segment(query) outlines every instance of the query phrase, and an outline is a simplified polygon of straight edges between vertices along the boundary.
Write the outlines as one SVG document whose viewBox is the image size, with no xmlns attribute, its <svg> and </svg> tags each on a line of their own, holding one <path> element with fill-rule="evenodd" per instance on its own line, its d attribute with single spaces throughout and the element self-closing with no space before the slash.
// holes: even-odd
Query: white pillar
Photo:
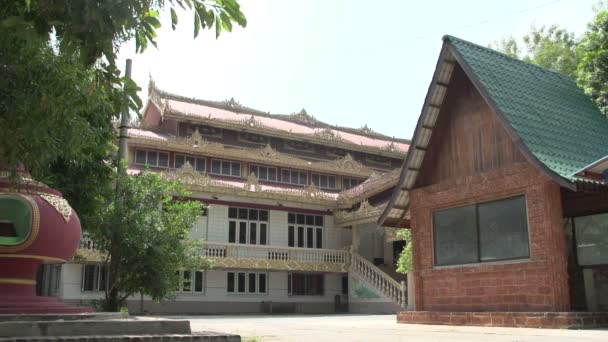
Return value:
<svg viewBox="0 0 608 342">
<path fill-rule="evenodd" d="M 414 277 L 412 272 L 408 272 L 410 273 L 407 273 L 407 309 L 410 310 L 415 310 L 414 293 L 415 288 Z"/>
</svg>

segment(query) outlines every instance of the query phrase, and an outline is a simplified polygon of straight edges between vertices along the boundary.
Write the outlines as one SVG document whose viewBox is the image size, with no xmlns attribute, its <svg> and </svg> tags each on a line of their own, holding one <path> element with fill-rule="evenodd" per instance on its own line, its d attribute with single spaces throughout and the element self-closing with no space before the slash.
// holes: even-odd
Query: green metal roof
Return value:
<svg viewBox="0 0 608 342">
<path fill-rule="evenodd" d="M 550 170 L 569 181 L 573 181 L 577 171 L 608 154 L 608 120 L 571 77 L 513 58 L 493 50 L 450 36 L 445 36 L 444 41 L 452 46 L 457 60 L 464 63 L 463 67 L 475 81 L 485 89 L 480 89 L 490 103 L 509 123 L 533 156 Z"/>
</svg>

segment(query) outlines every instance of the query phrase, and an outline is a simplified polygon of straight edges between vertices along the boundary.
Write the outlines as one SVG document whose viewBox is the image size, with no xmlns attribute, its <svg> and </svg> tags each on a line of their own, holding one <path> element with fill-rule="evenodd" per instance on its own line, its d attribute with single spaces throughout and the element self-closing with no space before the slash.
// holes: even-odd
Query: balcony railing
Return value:
<svg viewBox="0 0 608 342">
<path fill-rule="evenodd" d="M 263 245 L 257 245 L 211 242 L 205 242 L 203 249 L 204 255 L 212 259 L 215 267 L 232 268 L 265 269 L 332 272 L 344 272 L 348 271 L 349 253 L 347 250 L 320 249 L 306 248 L 283 247 Z"/>
<path fill-rule="evenodd" d="M 89 237 L 87 233 L 83 232 L 81 238 L 79 248 L 83 250 L 87 250 L 94 251 L 98 250 L 96 243 Z"/>
</svg>

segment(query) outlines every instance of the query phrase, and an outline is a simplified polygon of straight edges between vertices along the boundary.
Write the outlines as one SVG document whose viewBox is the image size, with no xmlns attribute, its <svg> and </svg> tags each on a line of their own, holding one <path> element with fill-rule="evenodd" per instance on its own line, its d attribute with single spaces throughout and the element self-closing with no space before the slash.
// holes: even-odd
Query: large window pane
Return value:
<svg viewBox="0 0 608 342">
<path fill-rule="evenodd" d="M 259 293 L 266 293 L 266 274 L 262 273 L 260 273 L 259 276 L 259 287 L 258 289 Z"/>
<path fill-rule="evenodd" d="M 232 165 L 232 176 L 235 176 L 240 177 L 241 175 L 241 167 L 240 163 L 233 162 Z"/>
<path fill-rule="evenodd" d="M 577 256 L 579 265 L 585 266 L 589 265 L 608 264 L 608 213 L 596 215 L 579 217 L 574 218 L 576 243 L 577 245 Z"/>
<path fill-rule="evenodd" d="M 185 157 L 182 155 L 176 155 L 174 164 L 175 168 L 180 168 L 184 165 L 185 161 Z"/>
<path fill-rule="evenodd" d="M 262 245 L 266 245 L 267 243 L 267 224 L 263 223 L 261 223 L 260 226 L 260 244 Z"/>
<path fill-rule="evenodd" d="M 220 172 L 224 175 L 231 175 L 230 166 L 230 162 L 222 161 L 221 164 L 222 168 L 222 172 Z"/>
<path fill-rule="evenodd" d="M 152 166 L 156 166 L 158 163 L 158 152 L 154 151 L 148 151 L 148 158 L 147 163 Z"/>
<path fill-rule="evenodd" d="M 480 257 L 480 261 L 488 261 L 504 259 L 524 258 L 529 256 L 528 235 L 525 197 L 520 197 L 480 204 L 478 206 L 479 223 Z"/>
<path fill-rule="evenodd" d="M 294 247 L 295 239 L 295 237 L 294 226 L 288 226 L 288 246 L 290 247 Z"/>
<path fill-rule="evenodd" d="M 477 241 L 476 216 L 476 209 L 474 205 L 464 207 L 454 208 L 434 212 L 433 216 L 433 220 L 435 244 L 435 250 L 436 264 L 441 265 L 462 264 L 478 262 Z"/>
<path fill-rule="evenodd" d="M 144 150 L 137 150 L 136 153 L 136 163 L 141 164 L 145 164 L 146 162 L 146 151 Z"/>
<path fill-rule="evenodd" d="M 247 222 L 239 222 L 239 243 L 244 244 L 246 243 L 247 237 Z"/>
<path fill-rule="evenodd" d="M 221 172 L 221 168 L 222 164 L 221 161 L 215 160 L 213 160 L 212 163 L 212 168 L 211 173 L 220 174 Z"/>
<path fill-rule="evenodd" d="M 187 270 L 183 272 L 182 282 L 183 288 L 181 289 L 185 292 L 190 292 L 191 290 L 191 272 Z"/>
<path fill-rule="evenodd" d="M 245 292 L 245 282 L 246 278 L 245 276 L 246 274 L 242 272 L 239 272 L 238 275 L 238 285 L 237 283 L 238 288 L 238 292 Z"/>
<path fill-rule="evenodd" d="M 159 152 L 158 157 L 159 155 L 158 166 L 163 167 L 168 167 L 168 163 L 169 157 L 168 153 L 165 153 Z"/>
<path fill-rule="evenodd" d="M 202 172 L 206 171 L 205 170 L 205 166 L 206 162 L 205 159 L 201 158 L 197 158 L 196 161 L 196 170 Z"/>
<path fill-rule="evenodd" d="M 234 292 L 234 283 L 235 279 L 234 274 L 233 272 L 228 272 L 227 275 L 227 292 Z"/>
<path fill-rule="evenodd" d="M 196 271 L 195 274 L 195 284 L 194 291 L 197 292 L 202 292 L 203 290 L 203 272 L 201 271 Z"/>
<path fill-rule="evenodd" d="M 290 183 L 291 179 L 290 178 L 290 170 L 282 170 L 282 182 Z"/>
<path fill-rule="evenodd" d="M 251 222 L 250 225 L 250 244 L 256 244 L 257 242 L 257 224 L 253 222 Z"/>
<path fill-rule="evenodd" d="M 309 248 L 313 248 L 313 233 L 314 235 L 313 229 L 312 227 L 308 227 L 307 230 L 307 235 L 306 239 L 307 239 L 306 247 Z"/>
<path fill-rule="evenodd" d="M 236 221 L 230 221 L 229 224 L 229 235 L 228 242 L 233 243 L 237 242 L 236 241 Z"/>
<path fill-rule="evenodd" d="M 320 228 L 316 228 L 316 248 L 322 248 L 322 242 L 323 230 Z"/>
<path fill-rule="evenodd" d="M 251 293 L 255 293 L 256 291 L 256 273 L 249 273 L 248 276 L 248 292 Z"/>
<path fill-rule="evenodd" d="M 271 181 L 276 181 L 277 179 L 277 175 L 276 168 L 268 168 L 268 180 Z"/>
<path fill-rule="evenodd" d="M 298 227 L 298 241 L 297 243 L 298 247 L 304 247 L 304 227 Z"/>
</svg>

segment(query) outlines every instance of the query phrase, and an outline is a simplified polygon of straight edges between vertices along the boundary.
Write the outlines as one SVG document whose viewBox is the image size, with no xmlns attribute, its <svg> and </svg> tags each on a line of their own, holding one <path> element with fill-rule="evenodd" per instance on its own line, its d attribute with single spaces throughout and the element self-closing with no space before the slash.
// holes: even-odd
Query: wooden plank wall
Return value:
<svg viewBox="0 0 608 342">
<path fill-rule="evenodd" d="M 439 115 L 423 165 L 415 187 L 420 187 L 442 182 L 446 180 L 483 172 L 520 162 L 526 162 L 525 158 L 512 141 L 495 114 L 479 93 L 461 68 L 456 64 L 441 111 Z"/>
</svg>

